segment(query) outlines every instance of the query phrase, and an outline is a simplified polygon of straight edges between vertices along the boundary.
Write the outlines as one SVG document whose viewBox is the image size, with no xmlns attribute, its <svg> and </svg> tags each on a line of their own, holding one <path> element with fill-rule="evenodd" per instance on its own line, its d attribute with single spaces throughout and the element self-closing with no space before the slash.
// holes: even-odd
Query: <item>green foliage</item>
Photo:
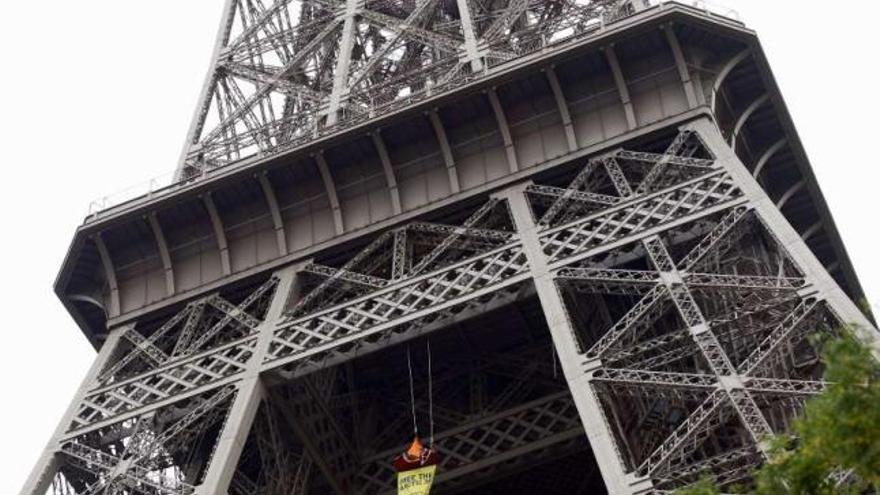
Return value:
<svg viewBox="0 0 880 495">
<path fill-rule="evenodd" d="M 824 377 L 830 384 L 825 392 L 807 402 L 802 417 L 794 422 L 792 436 L 778 436 L 768 440 L 770 460 L 755 473 L 755 495 L 835 495 L 880 493 L 880 364 L 872 357 L 870 349 L 855 338 L 850 330 L 844 330 L 843 337 L 825 342 L 823 353 L 826 368 Z M 694 491 L 677 491 L 678 495 L 699 495 L 720 493 L 704 480 L 692 486 Z M 851 470 L 855 474 L 856 482 L 843 487 L 835 487 L 831 475 Z"/>
</svg>

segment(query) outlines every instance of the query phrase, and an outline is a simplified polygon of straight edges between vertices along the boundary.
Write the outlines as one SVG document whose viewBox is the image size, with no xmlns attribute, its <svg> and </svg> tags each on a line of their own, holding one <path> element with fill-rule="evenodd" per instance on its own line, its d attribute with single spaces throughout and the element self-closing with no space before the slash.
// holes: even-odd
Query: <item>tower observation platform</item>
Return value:
<svg viewBox="0 0 880 495">
<path fill-rule="evenodd" d="M 607 0 L 227 0 L 209 72 L 172 183 L 91 213 L 77 229 L 55 285 L 57 295 L 99 354 L 24 487 L 21 494 L 275 495 L 294 494 L 374 495 L 396 493 L 392 460 L 413 437 L 413 423 L 440 454 L 434 494 L 665 494 L 711 472 L 722 484 L 748 483 L 750 470 L 764 462 L 764 436 L 786 430 L 807 399 L 823 390 L 822 363 L 810 337 L 853 322 L 864 338 L 876 342 L 874 322 L 853 304 L 864 296 L 756 35 L 734 16 L 698 5 Z"/>
</svg>

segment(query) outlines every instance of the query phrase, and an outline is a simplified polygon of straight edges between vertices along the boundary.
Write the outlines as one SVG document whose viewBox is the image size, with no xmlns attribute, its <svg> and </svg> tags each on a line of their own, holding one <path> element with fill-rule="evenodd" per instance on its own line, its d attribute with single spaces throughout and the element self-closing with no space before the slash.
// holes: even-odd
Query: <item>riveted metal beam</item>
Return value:
<svg viewBox="0 0 880 495">
<path fill-rule="evenodd" d="M 392 210 L 394 214 L 400 214 L 402 211 L 402 206 L 396 178 L 394 170 L 387 149 L 379 131 L 371 133 L 371 137 L 381 162 L 387 185 L 392 206 Z"/>
<path fill-rule="evenodd" d="M 484 66 L 480 53 L 477 46 L 477 38 L 475 32 L 471 11 L 468 0 L 456 0 L 461 22 L 461 27 L 464 37 L 464 52 L 473 72 L 479 72 L 483 70 Z"/>
<path fill-rule="evenodd" d="M 714 114 L 716 107 L 717 95 L 722 85 L 730 73 L 744 60 L 751 54 L 751 50 L 747 48 L 741 51 L 732 57 L 725 64 L 717 74 L 713 83 L 710 104 L 711 108 Z"/>
<path fill-rule="evenodd" d="M 760 157 L 752 172 L 753 178 L 758 178 L 768 162 L 783 146 L 787 144 L 787 138 L 783 137 L 770 146 Z"/>
<path fill-rule="evenodd" d="M 577 142 L 571 117 L 565 97 L 554 68 L 551 66 L 544 71 L 554 96 L 563 126 L 569 151 L 577 151 Z"/>
<path fill-rule="evenodd" d="M 432 110 L 427 113 L 441 150 L 441 152 L 448 174 L 451 192 L 456 193 L 460 191 L 460 185 L 456 165 L 444 126 L 436 110 Z"/>
<path fill-rule="evenodd" d="M 612 74 L 625 114 L 628 129 L 632 130 L 637 127 L 637 122 L 627 86 L 625 77 L 621 69 L 619 61 L 612 44 L 603 48 L 607 61 L 611 70 Z"/>
<path fill-rule="evenodd" d="M 338 196 L 336 187 L 328 164 L 322 152 L 314 155 L 319 171 L 332 211 L 335 230 L 336 234 L 340 235 L 344 233 L 344 229 L 343 220 L 341 212 L 341 207 Z"/>
<path fill-rule="evenodd" d="M 736 122 L 730 137 L 730 143 L 732 146 L 736 144 L 737 137 L 748 120 L 764 103 L 768 101 L 769 97 L 769 93 L 764 93 L 749 104 L 739 117 Z"/>
<path fill-rule="evenodd" d="M 94 241 L 96 245 L 110 293 L 110 304 L 107 310 L 108 316 L 117 316 L 120 312 L 120 299 L 118 283 L 115 268 L 106 245 L 103 240 L 100 233 L 94 235 Z"/>
<path fill-rule="evenodd" d="M 229 276 L 232 272 L 227 239 L 223 223 L 212 197 L 209 192 L 201 197 L 210 219 L 214 235 L 218 248 L 220 256 L 222 273 Z"/>
<path fill-rule="evenodd" d="M 275 231 L 279 255 L 283 256 L 288 253 L 286 234 L 283 220 L 274 190 L 265 171 L 255 175 L 259 182 L 270 212 L 273 223 L 273 227 Z"/>
<path fill-rule="evenodd" d="M 682 49 L 676 36 L 672 25 L 663 25 L 663 30 L 671 49 L 682 84 L 688 104 L 689 108 L 695 108 L 698 104 L 694 87 L 690 74 Z"/>
<path fill-rule="evenodd" d="M 155 239 L 161 262 L 163 266 L 165 278 L 166 292 L 168 296 L 175 294 L 176 290 L 173 265 L 165 236 L 156 212 L 152 212 L 146 217 L 149 223 Z"/>
<path fill-rule="evenodd" d="M 803 179 L 790 186 L 783 194 L 776 203 L 776 207 L 781 210 L 788 201 L 798 192 L 806 186 L 806 183 L 804 179 Z"/>
<path fill-rule="evenodd" d="M 499 128 L 505 149 L 508 164 L 510 172 L 514 173 L 519 170 L 519 166 L 515 149 L 507 119 L 502 105 L 498 97 L 496 89 L 492 87 L 487 93 L 489 100 Z"/>
<path fill-rule="evenodd" d="M 328 126 L 334 125 L 338 119 L 338 114 L 344 97 L 344 93 L 348 90 L 347 86 L 352 53 L 356 36 L 355 27 L 357 8 L 364 0 L 346 0 L 345 5 L 342 33 L 339 44 L 331 94 L 329 98 L 326 122 Z"/>
</svg>

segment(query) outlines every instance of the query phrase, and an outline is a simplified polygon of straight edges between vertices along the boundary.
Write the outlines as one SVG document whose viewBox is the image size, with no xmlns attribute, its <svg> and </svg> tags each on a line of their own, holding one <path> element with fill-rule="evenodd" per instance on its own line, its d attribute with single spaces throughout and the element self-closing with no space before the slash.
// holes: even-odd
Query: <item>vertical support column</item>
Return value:
<svg viewBox="0 0 880 495">
<path fill-rule="evenodd" d="M 696 131 L 722 167 L 732 176 L 740 188 L 748 198 L 756 213 L 788 253 L 821 298 L 825 299 L 831 308 L 843 322 L 853 324 L 859 337 L 873 347 L 876 354 L 880 354 L 880 339 L 877 331 L 865 316 L 837 284 L 796 231 L 786 219 L 732 149 L 728 146 L 716 124 L 705 118 L 688 123 L 684 128 Z"/>
<path fill-rule="evenodd" d="M 448 174 L 450 185 L 450 190 L 454 193 L 460 192 L 460 185 L 455 162 L 443 124 L 436 109 L 433 109 L 427 113 L 437 138 Z"/>
<path fill-rule="evenodd" d="M 232 273 L 231 264 L 229 253 L 228 244 L 223 223 L 210 192 L 208 192 L 202 197 L 205 207 L 210 219 L 214 233 L 220 256 L 222 271 L 224 275 L 229 275 Z"/>
<path fill-rule="evenodd" d="M 183 145 L 175 174 L 175 180 L 181 179 L 186 158 L 192 146 L 197 144 L 205 122 L 212 100 L 213 92 L 217 82 L 216 64 L 221 52 L 227 45 L 235 16 L 236 7 L 239 2 L 232 0 L 225 0 L 222 14 L 221 23 L 216 36 L 209 70 L 205 77 L 198 99 L 198 104 L 194 111 L 186 139 Z"/>
<path fill-rule="evenodd" d="M 507 119 L 503 108 L 498 97 L 496 89 L 492 88 L 487 92 L 490 103 L 496 118 L 505 148 L 509 169 L 511 173 L 516 173 L 519 169 L 516 153 Z"/>
<path fill-rule="evenodd" d="M 751 52 L 749 48 L 743 50 L 730 59 L 721 69 L 716 76 L 712 88 L 712 92 L 710 101 L 710 105 L 713 115 L 715 112 L 717 97 L 721 87 L 726 78 L 738 64 L 751 54 Z"/>
<path fill-rule="evenodd" d="M 547 264 L 545 256 L 540 246 L 537 227 L 524 193 L 527 184 L 519 184 L 497 194 L 507 200 L 514 223 L 530 266 L 534 284 L 567 382 L 608 491 L 612 495 L 639 493 L 650 488 L 650 480 L 637 480 L 626 474 L 615 445 L 610 428 L 606 421 L 599 401 L 590 384 L 591 373 L 581 365 L 585 358 L 578 353 L 575 332 L 568 318 L 563 302 Z"/>
<path fill-rule="evenodd" d="M 276 236 L 276 240 L 280 257 L 286 255 L 288 252 L 285 229 L 281 213 L 274 190 L 268 178 L 266 170 L 255 175 L 265 196 L 269 210 L 271 215 Z"/>
<path fill-rule="evenodd" d="M 338 114 L 344 94 L 348 90 L 347 86 L 349 73 L 352 49 L 354 45 L 355 27 L 355 15 L 359 4 L 361 0 L 346 0 L 342 33 L 334 74 L 332 91 L 329 100 L 327 120 L 327 126 L 333 126 L 338 121 Z"/>
<path fill-rule="evenodd" d="M 57 468 L 57 459 L 56 454 L 60 447 L 59 440 L 67 430 L 85 395 L 107 363 L 124 333 L 129 330 L 129 325 L 112 329 L 101 347 L 93 363 L 86 374 L 80 386 L 54 432 L 21 490 L 19 495 L 43 495 L 52 483 L 54 473 Z"/>
<path fill-rule="evenodd" d="M 260 378 L 260 369 L 272 338 L 275 324 L 286 308 L 300 265 L 291 265 L 275 273 L 279 280 L 265 318 L 259 330 L 259 338 L 254 354 L 249 361 L 243 377 L 237 384 L 237 391 L 226 420 L 217 442 L 216 447 L 203 481 L 196 490 L 196 495 L 214 495 L 227 493 L 231 481 L 261 401 L 265 398 L 266 392 Z"/>
<path fill-rule="evenodd" d="M 324 157 L 323 152 L 319 152 L 314 156 L 325 188 L 332 211 L 336 235 L 340 235 L 344 233 L 344 226 L 341 211 L 341 207 L 335 185 L 328 163 Z"/>
<path fill-rule="evenodd" d="M 695 108 L 697 105 L 696 93 L 690 77 L 690 73 L 687 67 L 683 52 L 675 34 L 671 24 L 663 26 L 664 33 L 672 50 L 674 58 L 685 93 L 689 108 Z"/>
<path fill-rule="evenodd" d="M 624 76 L 614 49 L 613 44 L 603 48 L 607 61 L 611 69 L 612 73 L 624 110 L 627 122 L 628 129 L 632 130 L 636 128 L 637 124 L 632 103 L 630 97 Z"/>
<path fill-rule="evenodd" d="M 386 179 L 392 206 L 392 210 L 394 214 L 399 214 L 403 211 L 395 173 L 385 144 L 378 130 L 370 135 L 380 159 Z"/>
<path fill-rule="evenodd" d="M 477 45 L 477 41 L 470 10 L 468 0 L 457 0 L 457 6 L 459 11 L 461 26 L 464 37 L 464 49 L 467 60 L 469 61 L 473 72 L 479 72 L 483 70 L 483 63 Z"/>
<path fill-rule="evenodd" d="M 111 317 L 120 315 L 121 307 L 118 283 L 114 266 L 108 250 L 101 236 L 101 232 L 94 236 L 94 241 L 97 248 L 102 265 L 110 292 L 110 304 L 107 313 Z"/>
<path fill-rule="evenodd" d="M 565 97 L 557 76 L 553 67 L 551 66 L 545 72 L 547 78 L 552 91 L 554 95 L 561 118 L 565 133 L 569 151 L 576 151 L 578 147 L 572 120 L 570 114 Z"/>
<path fill-rule="evenodd" d="M 169 297 L 175 293 L 175 284 L 173 266 L 167 242 L 155 211 L 146 216 L 157 244 L 157 248 L 163 267 L 165 275 L 166 293 Z"/>
</svg>

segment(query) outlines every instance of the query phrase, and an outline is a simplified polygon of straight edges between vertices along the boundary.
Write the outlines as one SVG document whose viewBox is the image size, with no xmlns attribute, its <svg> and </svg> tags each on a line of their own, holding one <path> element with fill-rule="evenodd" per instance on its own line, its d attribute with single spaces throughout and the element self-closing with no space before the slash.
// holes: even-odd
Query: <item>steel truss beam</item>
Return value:
<svg viewBox="0 0 880 495">
<path fill-rule="evenodd" d="M 362 121 L 367 116 L 374 116 L 455 88 L 464 81 L 490 76 L 492 66 L 544 49 L 555 49 L 559 40 L 591 36 L 603 22 L 615 22 L 631 12 L 621 0 L 552 3 L 515 0 L 488 3 L 460 1 L 454 3 L 422 0 L 402 8 L 398 4 L 352 0 L 343 2 L 275 0 L 266 5 L 255 1 L 228 2 L 212 62 L 177 173 L 180 178 L 196 178 L 206 171 L 259 153 L 271 155 Z M 497 97 L 490 93 L 502 133 L 506 135 L 509 164 L 513 171 L 518 167 L 503 112 L 497 105 Z M 454 189 L 457 179 L 454 166 L 448 168 Z M 574 146 L 572 130 L 568 130 L 569 146 Z"/>
<path fill-rule="evenodd" d="M 155 453 L 194 439 L 192 426 L 238 390 L 268 372 L 283 379 L 315 380 L 320 370 L 513 301 L 524 288 L 532 285 L 541 303 L 570 392 L 515 407 L 513 399 L 492 405 L 497 413 L 437 435 L 441 451 L 461 464 L 442 468 L 438 481 L 444 482 L 587 435 L 610 493 L 635 493 L 653 486 L 662 491 L 689 482 L 695 469 L 716 469 L 725 480 L 740 479 L 760 457 L 760 436 L 786 426 L 769 412 L 776 400 L 796 405 L 824 388 L 814 368 L 785 366 L 784 358 L 803 357 L 806 334 L 839 321 L 857 321 L 873 339 L 873 329 L 837 287 L 711 124 L 698 122 L 677 137 L 665 154 L 619 151 L 589 162 L 565 190 L 523 183 L 501 193 L 456 226 L 416 222 L 381 235 L 338 269 L 317 263 L 297 269 L 323 278 L 307 295 L 298 293 L 304 285 L 274 278 L 233 300 L 216 295 L 190 303 L 161 324 L 122 330 L 107 365 L 90 381 L 59 438 L 56 454 L 71 461 L 96 492 L 108 483 L 126 483 L 148 493 L 190 493 L 197 484 L 188 478 L 171 489 L 154 486 L 143 470 L 171 460 Z M 390 470 L 379 454 L 360 464 L 339 428 L 326 421 L 332 408 L 314 385 L 301 393 L 313 410 L 292 408 L 285 415 L 306 443 L 312 461 L 339 493 L 362 482 L 372 493 L 389 489 Z M 256 392 L 243 404 L 236 398 L 218 450 L 222 459 L 207 459 L 211 487 L 231 483 L 222 473 L 250 424 Z M 600 296 L 607 318 L 580 319 L 582 292 L 567 292 L 571 286 Z M 102 436 L 109 446 L 129 437 L 128 451 L 99 447 L 85 440 Z M 539 195 L 551 203 L 536 221 L 528 201 Z M 359 293 L 346 299 L 331 292 L 343 284 L 357 285 Z M 150 418 L 164 418 L 176 410 L 167 426 L 148 429 Z M 520 396 L 515 387 L 504 395 Z M 629 437 L 618 433 L 629 426 Z"/>
<path fill-rule="evenodd" d="M 492 467 L 538 451 L 554 449 L 558 445 L 583 436 L 583 428 L 568 392 L 561 392 L 543 398 L 510 408 L 499 413 L 468 422 L 450 430 L 436 434 L 435 444 L 442 453 L 437 480 L 438 484 L 447 483 L 476 472 L 487 471 Z M 358 475 L 360 494 L 393 493 L 394 470 L 387 461 L 399 452 L 395 450 L 379 452 L 365 460 Z"/>
<path fill-rule="evenodd" d="M 761 373 L 779 373 L 760 367 L 764 361 L 778 367 L 778 355 L 803 339 L 829 301 L 816 297 L 816 281 L 805 267 L 817 266 L 803 255 L 796 274 L 770 265 L 764 273 L 713 272 L 705 269 L 727 259 L 724 253 L 750 241 L 740 233 L 745 228 L 766 228 L 767 222 L 755 201 L 770 202 L 759 188 L 740 186 L 741 167 L 732 152 L 721 153 L 714 147 L 726 146 L 705 127 L 681 132 L 664 155 L 620 151 L 589 163 L 566 190 L 529 185 L 530 196 L 553 196 L 555 200 L 542 216 L 536 235 L 541 253 L 526 248 L 533 271 L 540 255 L 558 283 L 597 294 L 632 297 L 637 303 L 585 350 L 567 319 L 546 315 L 551 327 L 560 326 L 560 338 L 554 338 L 572 387 L 583 386 L 582 375 L 606 405 L 615 396 L 633 396 L 648 403 L 664 397 L 689 409 L 687 415 L 636 465 L 628 464 L 623 474 L 609 475 L 612 468 L 602 469 L 611 492 L 631 493 L 652 480 L 659 486 L 670 483 L 665 477 L 688 461 L 703 466 L 720 466 L 724 453 L 713 459 L 699 460 L 705 440 L 736 419 L 751 437 L 750 453 L 759 452 L 762 438 L 774 431 L 753 397 L 787 396 L 802 397 L 819 393 L 826 384 L 806 377 L 779 378 Z M 775 317 L 775 323 L 754 329 L 757 339 L 739 340 L 749 351 L 735 363 L 728 355 L 730 330 L 724 330 L 736 313 L 749 314 L 750 309 L 740 305 L 749 300 L 759 318 Z M 663 237 L 699 222 L 715 224 L 680 260 L 672 257 Z M 601 264 L 611 249 L 623 249 L 640 242 L 653 269 L 620 269 Z M 620 195 L 585 213 L 578 204 L 592 202 L 590 184 L 603 168 Z M 577 403 L 584 421 L 595 422 L 595 411 L 584 410 L 597 407 L 607 427 L 625 419 L 617 409 L 598 405 L 586 395 Z M 723 301 L 731 290 L 737 305 L 732 315 L 706 318 L 707 296 Z M 657 322 L 667 314 L 670 301 L 685 329 L 644 338 L 642 334 L 656 331 Z M 770 298 L 800 302 L 781 306 L 781 314 L 755 297 L 765 290 Z M 742 466 L 721 469 L 725 482 L 747 476 L 747 471 Z M 774 247 L 786 264 L 797 258 L 788 254 L 789 238 Z M 693 157 L 709 141 L 708 155 L 725 157 L 726 162 Z M 590 442 L 600 453 L 609 446 L 598 433 Z M 623 462 L 630 447 L 616 439 L 614 447 Z M 546 312 L 555 296 L 550 288 L 541 298 Z M 771 242 L 777 242 L 775 228 L 769 227 Z M 633 174 L 632 167 L 640 162 L 643 172 Z M 624 161 L 631 170 L 627 175 L 619 169 Z M 531 219 L 520 216 L 516 222 L 528 225 Z M 678 222 L 677 211 L 689 216 Z M 699 372 L 684 371 L 694 364 Z M 745 225 L 745 218 L 761 218 Z M 848 312 L 864 323 L 863 316 Z M 637 234 L 625 237 L 630 228 Z M 723 343 L 715 334 L 726 336 Z"/>
</svg>

